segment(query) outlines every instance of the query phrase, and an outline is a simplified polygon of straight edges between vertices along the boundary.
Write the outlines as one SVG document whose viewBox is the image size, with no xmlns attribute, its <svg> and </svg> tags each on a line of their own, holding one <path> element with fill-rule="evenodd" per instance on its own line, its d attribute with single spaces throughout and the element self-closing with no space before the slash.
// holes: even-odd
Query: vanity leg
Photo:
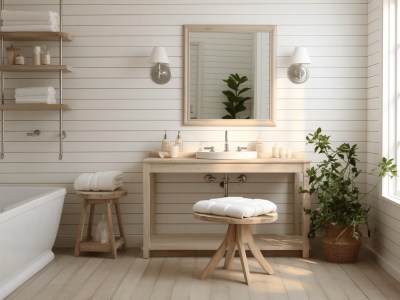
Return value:
<svg viewBox="0 0 400 300">
<path fill-rule="evenodd" d="M 143 170 L 143 245 L 142 250 L 143 254 L 143 258 L 150 258 L 150 249 L 149 251 L 150 243 L 150 234 L 151 230 L 150 226 L 151 218 L 151 205 L 152 207 L 151 200 L 151 176 L 148 169 L 145 163 Z"/>
</svg>

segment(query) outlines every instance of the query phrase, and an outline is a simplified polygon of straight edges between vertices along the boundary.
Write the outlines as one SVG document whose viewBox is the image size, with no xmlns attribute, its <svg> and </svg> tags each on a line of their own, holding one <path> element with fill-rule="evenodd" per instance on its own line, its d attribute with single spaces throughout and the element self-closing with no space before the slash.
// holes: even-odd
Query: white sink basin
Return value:
<svg viewBox="0 0 400 300">
<path fill-rule="evenodd" d="M 252 151 L 232 152 L 206 152 L 200 151 L 202 152 L 196 152 L 196 158 L 201 159 L 215 159 L 213 160 L 222 159 L 238 159 L 236 160 L 243 159 L 253 159 L 257 158 L 257 153 L 256 151 Z"/>
</svg>

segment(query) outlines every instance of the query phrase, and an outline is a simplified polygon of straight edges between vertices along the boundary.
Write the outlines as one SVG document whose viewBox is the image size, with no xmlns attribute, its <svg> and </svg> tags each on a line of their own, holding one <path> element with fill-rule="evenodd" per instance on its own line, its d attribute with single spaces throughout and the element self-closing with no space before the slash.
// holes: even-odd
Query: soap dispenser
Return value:
<svg viewBox="0 0 400 300">
<path fill-rule="evenodd" d="M 179 152 L 183 152 L 183 142 L 180 135 L 180 131 L 178 131 L 178 133 L 177 137 L 175 141 L 175 145 L 178 146 L 179 146 Z"/>
<path fill-rule="evenodd" d="M 255 144 L 256 148 L 257 156 L 258 158 L 262 158 L 264 152 L 263 143 L 260 137 L 259 136 L 256 140 Z"/>
<path fill-rule="evenodd" d="M 277 143 L 276 142 L 272 149 L 272 153 L 274 158 L 279 158 L 279 144 Z"/>
<path fill-rule="evenodd" d="M 162 141 L 162 151 L 165 152 L 169 152 L 170 147 L 170 143 L 168 139 L 167 138 L 167 134 L 165 130 L 164 139 Z"/>
</svg>

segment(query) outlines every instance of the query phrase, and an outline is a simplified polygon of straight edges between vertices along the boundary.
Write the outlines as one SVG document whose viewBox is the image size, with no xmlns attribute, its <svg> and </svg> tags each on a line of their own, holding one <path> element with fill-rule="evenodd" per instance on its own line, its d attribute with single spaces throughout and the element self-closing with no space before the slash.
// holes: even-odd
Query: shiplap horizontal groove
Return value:
<svg viewBox="0 0 400 300">
<path fill-rule="evenodd" d="M 68 16 L 64 17 L 64 25 L 105 25 L 114 24 L 118 21 L 119 25 L 139 25 L 143 26 L 150 25 L 155 25 L 174 24 L 171 15 L 167 16 L 160 14 L 155 18 L 151 18 L 147 15 L 135 15 L 134 19 L 131 15 L 115 16 L 83 16 L 85 17 Z M 310 14 L 306 15 L 300 15 L 295 18 L 282 18 L 282 15 L 268 15 L 269 24 L 281 24 L 292 25 L 303 24 L 307 25 L 318 24 L 325 24 L 332 25 L 337 24 L 360 25 L 366 25 L 367 19 L 367 15 L 325 15 Z M 204 24 L 215 24 L 215 15 L 181 15 L 175 20 L 177 20 L 175 25 L 188 24 L 192 24 L 200 22 Z M 264 13 L 259 15 L 240 15 L 240 22 L 234 22 L 238 24 L 265 24 L 266 16 Z M 227 17 L 232 16 L 236 16 L 234 15 L 227 15 Z"/>
<path fill-rule="evenodd" d="M 265 13 L 277 15 L 280 14 L 290 15 L 295 13 L 300 14 L 352 14 L 356 15 L 368 13 L 367 4 L 356 4 L 336 5 L 333 9 L 331 5 L 314 3 L 312 13 L 309 6 L 301 3 L 297 4 L 291 4 L 289 10 L 287 6 L 276 4 L 268 4 L 260 3 L 256 5 L 240 4 L 233 6 L 228 6 L 225 4 L 214 3 L 213 5 L 204 4 L 192 5 L 185 4 L 179 5 L 169 5 L 169 3 L 162 5 L 117 5 L 113 6 L 97 4 L 95 10 L 91 7 L 78 5 L 77 7 L 71 4 L 65 7 L 64 16 L 72 15 L 77 16 L 89 16 L 97 14 L 102 16 L 115 15 L 158 15 L 161 11 L 166 15 L 185 14 L 183 15 L 212 14 L 218 13 L 222 15 L 231 14 L 240 14 L 240 13 L 256 15 Z"/>
</svg>

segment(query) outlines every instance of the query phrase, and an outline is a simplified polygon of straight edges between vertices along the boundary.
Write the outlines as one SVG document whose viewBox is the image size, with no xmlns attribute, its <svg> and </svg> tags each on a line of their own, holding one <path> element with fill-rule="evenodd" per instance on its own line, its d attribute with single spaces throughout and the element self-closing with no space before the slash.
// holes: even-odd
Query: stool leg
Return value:
<svg viewBox="0 0 400 300">
<path fill-rule="evenodd" d="M 262 267 L 266 272 L 268 274 L 272 274 L 274 273 L 272 268 L 263 256 L 261 252 L 255 242 L 251 233 L 250 228 L 248 225 L 243 225 L 243 230 L 245 242 L 247 243 L 251 252 L 256 259 Z"/>
<path fill-rule="evenodd" d="M 121 213 L 120 212 L 120 208 L 119 199 L 116 199 L 115 202 L 115 208 L 118 225 L 119 230 L 120 238 L 124 239 L 123 240 L 122 248 L 127 251 L 126 240 L 122 223 Z"/>
<path fill-rule="evenodd" d="M 87 234 L 87 238 L 88 240 L 93 239 L 93 234 L 92 236 L 93 230 L 93 226 L 95 211 L 95 204 L 91 204 L 90 207 L 89 219 L 88 223 Z"/>
<path fill-rule="evenodd" d="M 241 229 L 243 229 L 242 225 L 237 225 L 237 244 L 242 267 L 246 284 L 248 284 L 249 286 L 250 280 L 250 275 L 247 258 L 246 253 L 244 246 L 244 240 L 243 235 L 246 233 Z"/>
<path fill-rule="evenodd" d="M 80 243 L 83 235 L 85 218 L 86 216 L 86 201 L 85 199 L 82 203 L 80 218 L 80 222 L 79 224 L 77 236 L 76 241 L 74 254 L 75 256 L 79 256 L 80 254 Z"/>
<path fill-rule="evenodd" d="M 115 237 L 113 229 L 111 206 L 112 205 L 111 200 L 107 200 L 106 202 L 107 210 L 107 218 L 109 233 L 109 240 L 110 248 L 113 258 L 117 258 L 117 252 L 115 242 Z"/>
<path fill-rule="evenodd" d="M 228 242 L 228 250 L 226 254 L 225 259 L 224 267 L 225 269 L 229 269 L 231 268 L 234 257 L 236 250 L 236 239 L 235 241 L 236 233 L 236 227 L 234 224 L 234 231 L 231 235 L 227 236 Z"/>
<path fill-rule="evenodd" d="M 207 266 L 203 272 L 201 276 L 201 279 L 205 279 L 209 277 L 209 276 L 213 271 L 223 256 L 228 246 L 229 242 L 230 239 L 234 238 L 235 229 L 233 224 L 229 224 L 228 230 L 224 239 L 214 255 L 209 262 Z"/>
</svg>

